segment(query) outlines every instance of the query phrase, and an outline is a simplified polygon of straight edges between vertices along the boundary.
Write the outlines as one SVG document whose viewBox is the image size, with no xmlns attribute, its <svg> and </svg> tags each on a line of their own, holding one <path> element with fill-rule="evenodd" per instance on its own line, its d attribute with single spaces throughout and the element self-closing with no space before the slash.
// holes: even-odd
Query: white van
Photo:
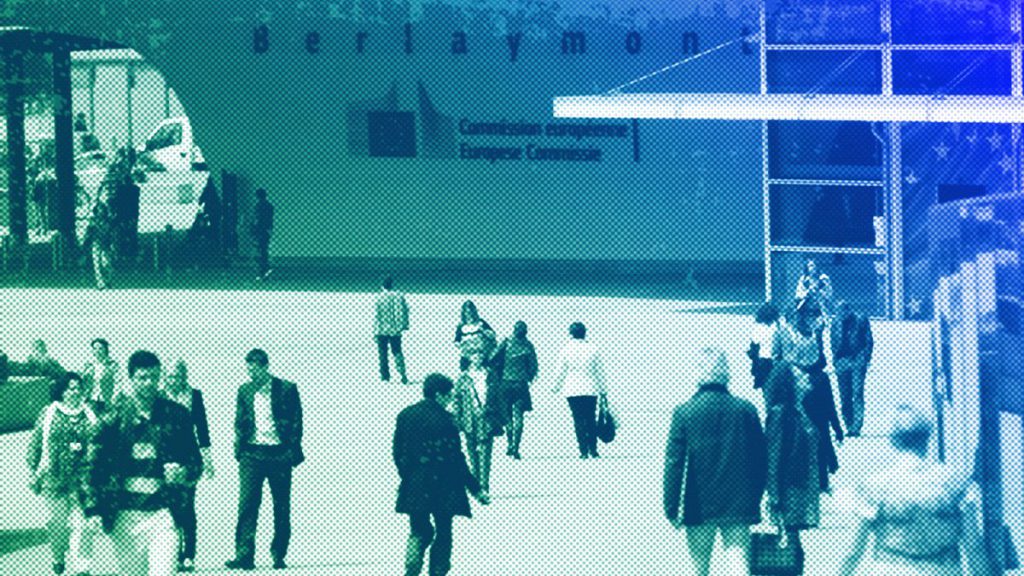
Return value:
<svg viewBox="0 0 1024 576">
<path fill-rule="evenodd" d="M 202 170 L 206 169 L 200 148 L 193 141 L 191 126 L 187 117 L 181 116 L 166 119 L 159 123 L 143 145 L 138 146 L 137 151 L 140 157 L 145 156 L 152 162 L 152 166 L 159 167 L 168 172 L 177 172 L 194 170 L 198 167 Z"/>
<path fill-rule="evenodd" d="M 140 189 L 139 233 L 161 232 L 168 226 L 176 230 L 186 230 L 191 227 L 199 210 L 198 199 L 209 178 L 209 172 L 199 148 L 192 139 L 192 131 L 188 117 L 167 118 L 156 126 L 143 145 L 137 146 L 136 181 Z M 102 149 L 79 154 L 75 159 L 75 173 L 79 188 L 77 207 L 78 233 L 81 238 L 99 190 L 106 176 L 107 168 L 114 158 Z"/>
</svg>

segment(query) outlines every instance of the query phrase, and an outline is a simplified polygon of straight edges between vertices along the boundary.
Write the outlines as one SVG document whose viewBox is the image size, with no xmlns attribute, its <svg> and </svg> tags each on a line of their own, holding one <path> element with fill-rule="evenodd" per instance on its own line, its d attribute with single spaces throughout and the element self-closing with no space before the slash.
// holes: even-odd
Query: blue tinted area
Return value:
<svg viewBox="0 0 1024 576">
<path fill-rule="evenodd" d="M 767 42 L 774 44 L 808 44 L 877 43 L 881 42 L 880 17 L 880 3 L 876 0 L 841 0 L 829 2 L 823 7 L 820 0 L 766 0 Z"/>
<path fill-rule="evenodd" d="M 939 191 L 942 186 L 977 187 L 986 196 L 1014 193 L 1014 182 L 1019 170 L 1017 145 L 1009 125 L 979 124 L 909 124 L 904 126 L 902 134 L 903 174 L 902 182 L 903 242 L 905 269 L 905 292 L 908 302 L 913 299 L 926 303 L 930 302 L 934 283 L 931 259 L 935 256 L 937 236 L 948 232 L 941 226 L 929 225 L 929 211 L 939 203 Z M 919 314 L 928 314 L 925 306 Z"/>
<path fill-rule="evenodd" d="M 946 44 L 987 44 L 1012 42 L 1010 27 L 1010 0 L 976 0 L 969 2 L 949 0 L 900 0 L 892 2 L 892 19 L 893 41 L 897 43 Z"/>
<path fill-rule="evenodd" d="M 774 93 L 804 93 L 812 91 L 821 93 L 862 94 L 880 93 L 881 89 L 881 54 L 876 51 L 826 51 L 816 52 L 772 51 L 767 54 L 768 91 Z"/>
<path fill-rule="evenodd" d="M 882 158 L 880 142 L 872 133 L 870 124 L 865 122 L 788 122 L 778 121 L 769 123 L 769 177 L 789 179 L 878 180 L 882 178 L 881 162 Z"/>
<path fill-rule="evenodd" d="M 1007 95 L 1011 94 L 1012 81 L 1010 53 L 1006 51 L 948 51 L 906 52 L 898 51 L 893 54 L 893 91 L 897 94 L 916 94 Z"/>
<path fill-rule="evenodd" d="M 829 247 L 853 247 L 862 248 L 875 247 L 873 216 L 882 214 L 882 187 L 847 186 L 772 185 L 770 198 L 771 220 L 771 240 L 773 245 Z"/>
</svg>

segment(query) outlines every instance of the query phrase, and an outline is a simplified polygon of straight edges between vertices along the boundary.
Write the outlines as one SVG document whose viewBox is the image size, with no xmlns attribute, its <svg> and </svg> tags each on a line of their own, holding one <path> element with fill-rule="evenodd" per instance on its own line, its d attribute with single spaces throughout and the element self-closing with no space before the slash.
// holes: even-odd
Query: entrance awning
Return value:
<svg viewBox="0 0 1024 576">
<path fill-rule="evenodd" d="M 685 93 L 637 93 L 633 94 L 566 96 L 554 98 L 554 116 L 560 118 L 681 119 L 738 120 L 809 120 L 907 122 L 1024 123 L 1024 98 L 1003 96 L 948 96 L 820 94 L 812 96 L 796 94 Z"/>
</svg>

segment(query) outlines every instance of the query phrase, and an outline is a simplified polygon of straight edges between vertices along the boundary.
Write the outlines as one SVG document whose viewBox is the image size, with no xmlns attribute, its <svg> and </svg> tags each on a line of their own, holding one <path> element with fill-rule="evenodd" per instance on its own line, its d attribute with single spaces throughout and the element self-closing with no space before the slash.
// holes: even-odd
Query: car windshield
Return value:
<svg viewBox="0 0 1024 576">
<path fill-rule="evenodd" d="M 146 146 L 147 150 L 155 150 L 167 147 L 174 146 L 181 144 L 182 136 L 182 128 L 180 123 L 172 123 L 162 127 L 151 137 Z"/>
</svg>

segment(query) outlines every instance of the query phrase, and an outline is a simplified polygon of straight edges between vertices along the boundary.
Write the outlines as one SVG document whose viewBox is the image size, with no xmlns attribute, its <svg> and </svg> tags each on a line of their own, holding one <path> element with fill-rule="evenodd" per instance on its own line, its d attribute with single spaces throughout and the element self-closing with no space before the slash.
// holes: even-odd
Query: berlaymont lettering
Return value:
<svg viewBox="0 0 1024 576">
<path fill-rule="evenodd" d="M 47 32 L 105 39 L 136 50 L 165 77 L 190 119 L 194 136 L 219 186 L 222 173 L 236 177 L 241 214 L 247 214 L 255 188 L 266 188 L 276 207 L 273 257 L 691 261 L 698 260 L 760 261 L 763 256 L 760 124 L 739 122 L 680 122 L 552 118 L 554 96 L 603 93 L 631 82 L 626 92 L 758 92 L 760 55 L 746 43 L 746 31 L 759 29 L 759 0 L 398 0 L 190 0 L 182 3 L 163 0 L 9 0 L 0 6 L 3 22 Z M 685 59 L 687 64 L 650 75 Z"/>
<path fill-rule="evenodd" d="M 564 55 L 582 55 L 587 53 L 588 41 L 586 32 L 565 30 L 561 34 L 560 53 Z M 453 31 L 447 39 L 434 40 L 429 46 L 445 49 L 452 55 L 464 55 L 470 52 L 470 39 L 465 31 Z M 265 53 L 271 49 L 271 34 L 270 27 L 264 23 L 254 27 L 252 35 L 252 46 L 255 53 Z M 700 33 L 693 31 L 684 31 L 678 40 L 681 54 L 698 54 L 700 50 Z M 643 35 L 635 30 L 630 30 L 625 33 L 622 44 L 625 53 L 635 55 L 642 52 L 644 45 Z M 309 54 L 317 54 L 326 48 L 321 31 L 305 31 L 302 44 Z M 509 62 L 516 62 L 523 44 L 523 32 L 516 32 L 504 35 Z M 364 30 L 355 31 L 351 39 L 351 46 L 355 53 L 362 54 L 367 53 L 372 45 L 370 41 L 370 33 Z M 412 23 L 407 23 L 402 26 L 403 34 L 399 49 L 406 54 L 412 54 L 414 50 L 414 27 Z M 750 43 L 743 43 L 741 49 L 748 53 L 752 50 Z M 747 37 L 750 33 L 750 27 L 744 27 L 739 33 Z M 382 43 L 381 49 L 386 49 L 387 43 Z"/>
</svg>

